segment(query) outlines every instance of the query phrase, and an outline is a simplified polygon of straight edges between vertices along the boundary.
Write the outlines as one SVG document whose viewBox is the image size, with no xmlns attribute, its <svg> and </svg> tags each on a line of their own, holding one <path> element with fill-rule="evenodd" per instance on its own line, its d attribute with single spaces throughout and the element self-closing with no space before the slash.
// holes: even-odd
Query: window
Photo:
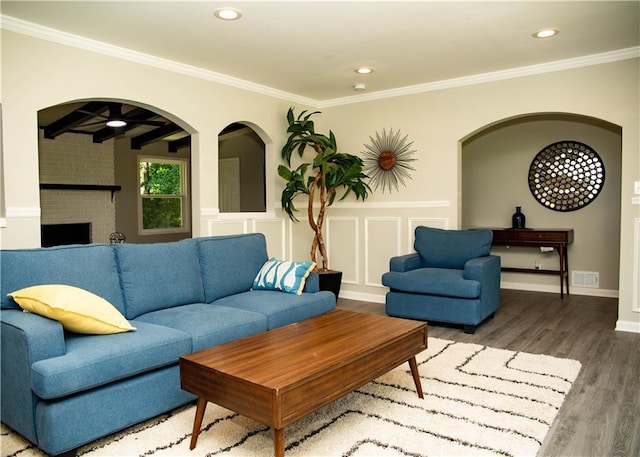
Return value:
<svg viewBox="0 0 640 457">
<path fill-rule="evenodd" d="M 140 191 L 139 222 L 140 232 L 145 234 L 189 231 L 187 183 L 186 161 L 141 157 L 139 161 L 139 187 Z"/>
</svg>

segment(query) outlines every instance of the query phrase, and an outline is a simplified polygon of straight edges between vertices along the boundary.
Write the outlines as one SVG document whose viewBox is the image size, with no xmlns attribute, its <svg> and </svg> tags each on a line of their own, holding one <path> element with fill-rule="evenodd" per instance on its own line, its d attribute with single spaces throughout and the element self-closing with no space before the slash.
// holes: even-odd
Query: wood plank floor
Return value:
<svg viewBox="0 0 640 457">
<path fill-rule="evenodd" d="M 429 336 L 463 342 L 470 342 L 499 348 L 580 360 L 582 369 L 540 451 L 539 456 L 601 457 L 605 456 L 640 457 L 640 334 L 614 331 L 617 315 L 617 299 L 573 295 L 560 299 L 559 294 L 510 290 L 502 290 L 501 304 L 494 318 L 479 326 L 474 335 L 467 335 L 458 327 L 429 324 Z M 384 304 L 342 299 L 338 300 L 338 308 L 384 315 Z"/>
</svg>

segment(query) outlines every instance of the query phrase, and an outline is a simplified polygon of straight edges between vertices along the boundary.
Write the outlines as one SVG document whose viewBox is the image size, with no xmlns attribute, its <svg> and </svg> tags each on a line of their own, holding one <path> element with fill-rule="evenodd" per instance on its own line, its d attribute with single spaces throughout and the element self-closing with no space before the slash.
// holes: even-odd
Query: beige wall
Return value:
<svg viewBox="0 0 640 457">
<path fill-rule="evenodd" d="M 242 231 L 261 231 L 267 233 L 270 255 L 293 258 L 307 258 L 309 230 L 304 224 L 294 225 L 283 218 L 278 206 L 281 183 L 275 169 L 280 162 L 279 150 L 286 138 L 285 111 L 294 103 L 299 110 L 307 107 L 276 94 L 260 94 L 149 66 L 49 42 L 2 30 L 2 85 L 5 198 L 7 209 L 7 227 L 1 229 L 2 247 L 39 246 L 40 206 L 38 184 L 37 110 L 68 101 L 98 98 L 131 101 L 161 112 L 192 133 L 193 236 Z M 633 180 L 640 180 L 638 66 L 640 58 L 539 75 L 325 108 L 317 130 L 332 127 L 343 150 L 358 153 L 373 132 L 393 127 L 408 134 L 418 152 L 417 171 L 407 186 L 392 194 L 375 193 L 364 204 L 350 200 L 336 205 L 327 222 L 330 253 L 336 261 L 333 266 L 345 270 L 344 295 L 381 301 L 386 290 L 378 284 L 391 254 L 410 251 L 411 228 L 423 222 L 451 228 L 461 226 L 461 142 L 476 132 L 502 120 L 532 113 L 551 112 L 572 113 L 602 119 L 622 127 L 621 217 L 619 328 L 640 331 L 640 311 L 636 291 L 639 280 L 634 258 L 636 218 L 640 220 L 640 205 L 632 203 Z M 233 121 L 251 124 L 265 142 L 267 162 L 267 212 L 263 215 L 227 218 L 217 213 L 217 187 L 218 132 Z"/>
</svg>

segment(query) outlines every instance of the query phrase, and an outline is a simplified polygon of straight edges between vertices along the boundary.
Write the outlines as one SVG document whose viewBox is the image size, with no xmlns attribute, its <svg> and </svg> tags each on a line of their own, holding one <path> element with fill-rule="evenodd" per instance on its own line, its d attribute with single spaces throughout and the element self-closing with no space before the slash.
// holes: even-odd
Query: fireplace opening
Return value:
<svg viewBox="0 0 640 457">
<path fill-rule="evenodd" d="M 49 247 L 62 245 L 79 244 L 91 244 L 91 223 L 66 223 L 64 224 L 45 224 L 41 225 L 41 241 L 42 247 Z"/>
</svg>

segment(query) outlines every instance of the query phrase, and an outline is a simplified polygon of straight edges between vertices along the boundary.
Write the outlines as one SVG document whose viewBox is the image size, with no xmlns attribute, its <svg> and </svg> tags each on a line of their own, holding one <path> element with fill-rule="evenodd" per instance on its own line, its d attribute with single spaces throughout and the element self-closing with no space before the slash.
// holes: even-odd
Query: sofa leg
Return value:
<svg viewBox="0 0 640 457">
<path fill-rule="evenodd" d="M 477 326 L 475 325 L 464 325 L 464 333 L 469 334 L 474 334 L 476 330 Z"/>
<path fill-rule="evenodd" d="M 55 457 L 76 457 L 79 448 L 76 448 L 65 452 L 61 454 L 56 455 Z"/>
</svg>

